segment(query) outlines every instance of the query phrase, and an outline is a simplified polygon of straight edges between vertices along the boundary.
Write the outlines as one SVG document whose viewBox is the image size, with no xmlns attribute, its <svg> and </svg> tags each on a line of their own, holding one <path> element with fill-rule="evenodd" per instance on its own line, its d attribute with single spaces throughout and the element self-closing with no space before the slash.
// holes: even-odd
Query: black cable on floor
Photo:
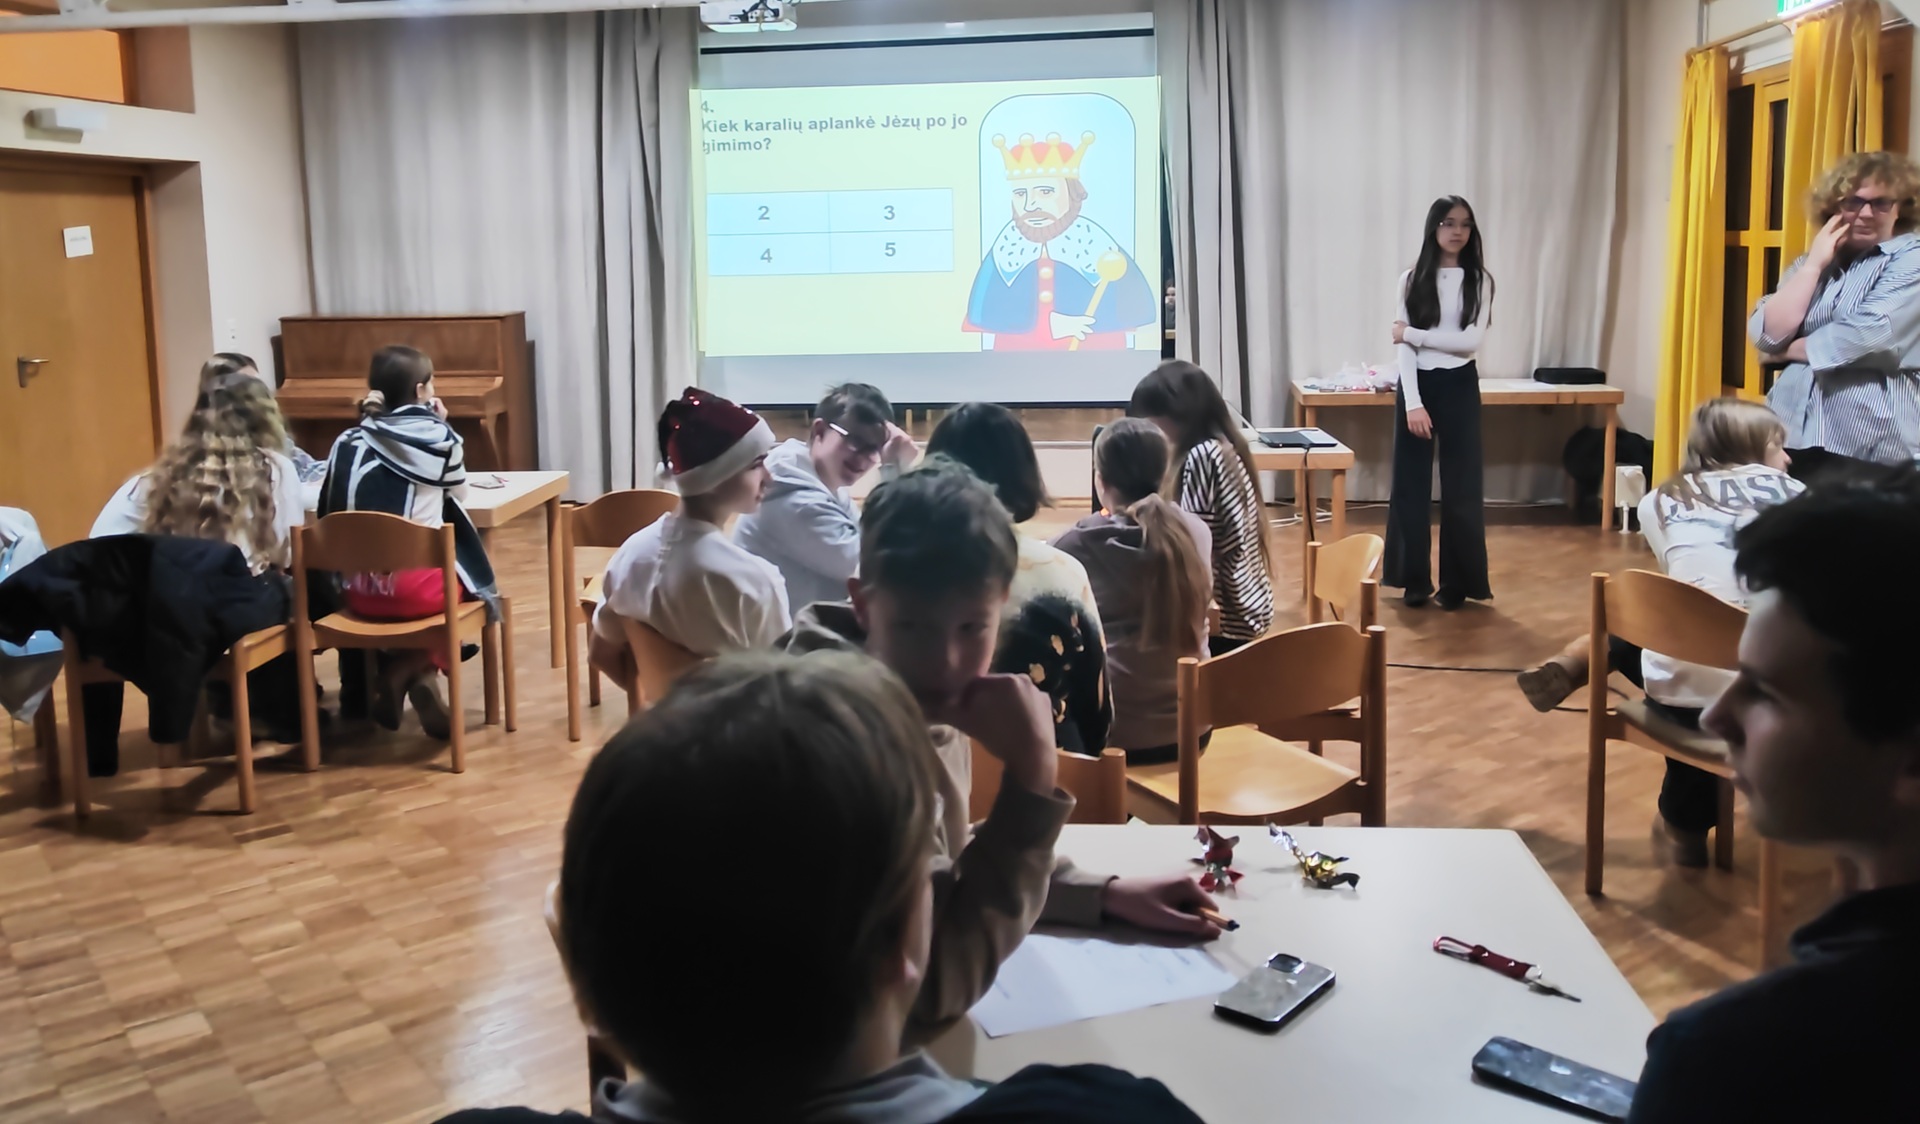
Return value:
<svg viewBox="0 0 1920 1124">
<path fill-rule="evenodd" d="M 1528 669 L 1520 668 L 1459 666 L 1406 663 L 1390 661 L 1387 666 L 1404 669 L 1455 672 L 1518 674 Z"/>
</svg>

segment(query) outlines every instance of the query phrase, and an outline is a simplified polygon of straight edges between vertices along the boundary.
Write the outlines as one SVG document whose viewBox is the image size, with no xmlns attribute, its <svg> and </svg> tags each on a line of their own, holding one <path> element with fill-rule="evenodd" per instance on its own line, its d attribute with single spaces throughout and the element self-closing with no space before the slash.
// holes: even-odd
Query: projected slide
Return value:
<svg viewBox="0 0 1920 1124">
<path fill-rule="evenodd" d="M 702 381 L 750 402 L 808 401 L 817 396 L 821 359 L 924 357 L 892 367 L 894 385 L 873 377 L 898 400 L 1084 401 L 1121 399 L 1161 350 L 1158 80 L 1128 78 L 1072 81 L 710 90 L 695 93 L 695 229 Z"/>
</svg>

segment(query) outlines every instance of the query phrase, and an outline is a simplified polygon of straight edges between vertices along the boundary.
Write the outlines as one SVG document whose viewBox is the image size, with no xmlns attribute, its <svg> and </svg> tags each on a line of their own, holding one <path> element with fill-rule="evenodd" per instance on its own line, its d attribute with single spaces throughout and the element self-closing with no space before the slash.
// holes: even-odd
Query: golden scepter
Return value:
<svg viewBox="0 0 1920 1124">
<path fill-rule="evenodd" d="M 1125 255 L 1115 250 L 1109 250 L 1097 259 L 1095 268 L 1099 278 L 1084 315 L 1090 318 L 1094 316 L 1109 285 L 1125 276 L 1128 267 Z M 1076 338 L 1069 344 L 1069 351 L 1077 350 L 1081 342 L 1081 338 Z"/>
</svg>

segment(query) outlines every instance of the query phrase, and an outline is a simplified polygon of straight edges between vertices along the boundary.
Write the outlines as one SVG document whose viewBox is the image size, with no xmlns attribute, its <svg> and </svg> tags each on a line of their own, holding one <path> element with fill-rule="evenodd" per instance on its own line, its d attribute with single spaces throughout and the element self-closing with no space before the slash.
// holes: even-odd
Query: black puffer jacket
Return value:
<svg viewBox="0 0 1920 1124">
<path fill-rule="evenodd" d="M 203 679 L 233 642 L 251 632 L 287 622 L 291 605 L 285 580 L 275 574 L 252 576 L 243 553 L 231 544 L 170 536 L 120 535 L 80 541 L 56 548 L 0 583 L 0 638 L 18 643 L 38 628 L 73 634 L 84 658 L 96 659 L 142 691 L 149 700 L 150 733 L 155 742 L 178 743 L 187 736 Z"/>
</svg>

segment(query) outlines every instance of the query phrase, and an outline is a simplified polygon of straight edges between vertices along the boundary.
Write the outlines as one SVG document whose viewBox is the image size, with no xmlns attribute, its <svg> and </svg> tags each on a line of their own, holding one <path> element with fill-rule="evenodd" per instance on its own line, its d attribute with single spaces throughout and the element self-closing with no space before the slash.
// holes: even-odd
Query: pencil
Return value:
<svg viewBox="0 0 1920 1124">
<path fill-rule="evenodd" d="M 1197 911 L 1199 915 L 1227 931 L 1233 931 L 1239 929 L 1239 923 L 1214 910 L 1201 906 Z"/>
</svg>

